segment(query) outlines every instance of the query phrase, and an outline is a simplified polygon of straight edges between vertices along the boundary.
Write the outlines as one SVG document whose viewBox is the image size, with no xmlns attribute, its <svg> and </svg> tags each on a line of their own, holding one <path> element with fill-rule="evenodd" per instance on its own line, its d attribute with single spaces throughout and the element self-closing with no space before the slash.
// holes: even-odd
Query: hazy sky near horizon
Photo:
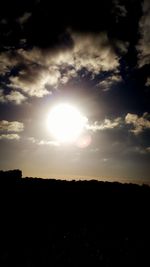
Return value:
<svg viewBox="0 0 150 267">
<path fill-rule="evenodd" d="M 105 0 L 79 3 L 74 1 L 69 4 L 65 2 L 35 0 L 11 1 L 7 0 L 0 3 L 0 169 L 21 169 L 24 176 L 44 177 L 95 178 L 110 180 L 149 182 L 150 178 L 149 166 L 150 162 L 150 0 Z M 86 119 L 86 126 L 80 136 L 72 143 L 62 143 L 49 131 L 48 117 L 53 107 L 64 103 L 74 106 Z M 73 128 L 76 122 L 71 114 L 73 121 L 68 123 Z M 66 123 L 62 120 L 62 125 Z"/>
</svg>

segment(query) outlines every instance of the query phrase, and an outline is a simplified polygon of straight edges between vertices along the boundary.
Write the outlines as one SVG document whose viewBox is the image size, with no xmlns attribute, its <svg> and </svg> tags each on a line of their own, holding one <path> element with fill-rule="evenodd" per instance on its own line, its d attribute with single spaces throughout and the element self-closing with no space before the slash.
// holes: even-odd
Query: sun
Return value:
<svg viewBox="0 0 150 267">
<path fill-rule="evenodd" d="M 70 143 L 75 142 L 78 138 L 83 132 L 87 121 L 87 118 L 83 116 L 80 112 L 76 107 L 69 104 L 64 103 L 60 104 L 59 104 L 52 108 L 48 117 L 48 123 L 49 129 L 54 138 L 58 141 L 62 143 Z"/>
</svg>

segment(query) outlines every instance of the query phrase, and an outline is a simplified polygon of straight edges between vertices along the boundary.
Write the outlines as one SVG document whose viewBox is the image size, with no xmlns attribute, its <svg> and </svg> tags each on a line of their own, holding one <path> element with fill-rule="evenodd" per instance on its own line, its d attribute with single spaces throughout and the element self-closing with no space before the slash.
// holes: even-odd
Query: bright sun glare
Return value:
<svg viewBox="0 0 150 267">
<path fill-rule="evenodd" d="M 58 141 L 64 143 L 71 143 L 76 141 L 83 131 L 87 121 L 87 118 L 83 116 L 77 108 L 71 105 L 67 104 L 63 103 L 65 104 L 60 104 L 54 107 L 50 112 L 48 120 L 48 123 L 50 131 L 54 138 Z"/>
</svg>

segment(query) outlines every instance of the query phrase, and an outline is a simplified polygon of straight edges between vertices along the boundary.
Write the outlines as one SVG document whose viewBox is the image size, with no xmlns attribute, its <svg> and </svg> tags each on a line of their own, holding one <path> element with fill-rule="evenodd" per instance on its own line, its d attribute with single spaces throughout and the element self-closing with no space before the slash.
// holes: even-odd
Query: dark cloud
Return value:
<svg viewBox="0 0 150 267">
<path fill-rule="evenodd" d="M 81 70 L 85 70 L 92 74 L 93 78 L 102 72 L 111 71 L 117 71 L 120 65 L 119 61 L 120 57 L 115 51 L 106 33 L 92 34 L 93 33 L 83 34 L 70 32 L 70 36 L 73 44 L 72 47 L 65 48 L 61 47 L 56 49 L 41 49 L 37 47 L 34 47 L 29 50 L 22 49 L 6 52 L 1 52 L 0 57 L 1 63 L 0 67 L 1 75 L 5 75 L 11 73 L 14 68 L 18 68 L 20 69 L 16 75 L 9 75 L 9 83 L 6 85 L 16 90 L 20 90 L 24 93 L 29 96 L 43 97 L 43 96 L 51 93 L 51 90 L 47 89 L 50 87 L 57 88 L 61 84 L 67 83 L 70 79 L 78 77 Z M 119 75 L 113 74 L 109 79 L 108 83 L 120 81 Z M 126 46 L 118 42 L 119 45 L 122 51 L 126 51 Z M 4 97 L 4 99 L 13 100 L 13 95 Z M 22 98 L 20 94 L 20 101 L 25 100 Z"/>
<path fill-rule="evenodd" d="M 111 75 L 98 83 L 97 85 L 101 90 L 105 92 L 110 90 L 112 86 L 120 82 L 122 82 L 122 78 L 119 74 L 115 73 Z"/>
<path fill-rule="evenodd" d="M 137 46 L 138 53 L 138 57 L 139 61 L 138 62 L 140 67 L 144 66 L 146 64 L 150 64 L 150 44 L 149 46 L 150 40 L 150 1 L 148 0 L 144 0 L 142 4 L 142 11 L 143 13 L 139 23 L 139 27 L 140 39 Z"/>
<path fill-rule="evenodd" d="M 26 12 L 16 20 L 22 27 L 23 25 L 24 24 L 28 21 L 32 14 L 28 12 Z"/>
<path fill-rule="evenodd" d="M 116 22 L 118 22 L 120 17 L 126 17 L 127 15 L 127 10 L 124 4 L 121 3 L 124 2 L 119 0 L 115 0 L 113 1 L 114 5 L 113 12 L 115 14 L 116 18 Z"/>
<path fill-rule="evenodd" d="M 142 16 L 139 22 L 139 28 L 140 38 L 137 46 L 138 56 L 138 63 L 139 67 L 143 67 L 146 65 L 150 65 L 150 44 L 149 46 L 150 40 L 150 1 L 146 0 L 143 0 L 142 7 Z M 148 77 L 145 84 L 147 86 L 149 86 L 150 82 L 149 83 L 150 78 Z M 148 75 L 150 75 L 150 70 L 149 73 Z"/>
</svg>

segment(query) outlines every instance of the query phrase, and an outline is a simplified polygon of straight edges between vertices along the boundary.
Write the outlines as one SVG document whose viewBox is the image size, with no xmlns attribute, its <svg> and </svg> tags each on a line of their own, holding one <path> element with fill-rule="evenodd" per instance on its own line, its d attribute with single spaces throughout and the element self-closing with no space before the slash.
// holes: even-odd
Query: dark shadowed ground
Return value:
<svg viewBox="0 0 150 267">
<path fill-rule="evenodd" d="M 20 170 L 15 172 L 0 172 L 0 243 L 1 247 L 0 252 L 0 266 L 41 266 L 114 266 L 150 266 L 150 221 L 149 217 L 150 209 L 150 188 L 145 185 L 141 186 L 130 184 L 124 184 L 92 181 L 72 182 L 52 180 L 32 179 L 30 178 L 22 179 Z"/>
</svg>

